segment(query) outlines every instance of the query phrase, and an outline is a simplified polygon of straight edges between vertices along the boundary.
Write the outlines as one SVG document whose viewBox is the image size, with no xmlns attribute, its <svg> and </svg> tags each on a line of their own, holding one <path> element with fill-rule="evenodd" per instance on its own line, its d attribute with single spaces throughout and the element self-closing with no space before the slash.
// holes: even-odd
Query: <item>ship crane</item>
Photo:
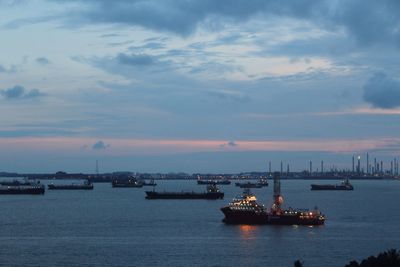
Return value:
<svg viewBox="0 0 400 267">
<path fill-rule="evenodd" d="M 274 202 L 271 208 L 271 212 L 274 214 L 281 214 L 282 211 L 281 206 L 283 203 L 283 198 L 281 194 L 280 174 L 279 172 L 278 172 L 274 172 Z"/>
</svg>

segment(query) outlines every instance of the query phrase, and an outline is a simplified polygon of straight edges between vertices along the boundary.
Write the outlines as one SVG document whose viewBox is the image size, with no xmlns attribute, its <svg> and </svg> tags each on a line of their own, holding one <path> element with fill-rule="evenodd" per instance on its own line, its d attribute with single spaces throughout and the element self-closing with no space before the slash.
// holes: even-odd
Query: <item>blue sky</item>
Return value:
<svg viewBox="0 0 400 267">
<path fill-rule="evenodd" d="M 97 158 L 103 171 L 121 170 L 142 171 L 233 172 L 266 169 L 269 159 L 278 167 L 280 161 L 291 164 L 293 170 L 307 169 L 309 159 L 318 162 L 323 158 L 331 166 L 350 167 L 352 155 L 369 153 L 374 157 L 387 161 L 400 155 L 400 71 L 400 3 L 396 1 L 327 0 L 323 1 L 300 0 L 296 1 L 193 0 L 81 1 L 41 0 L 23 1 L 0 0 L 0 150 L 1 170 L 26 172 L 65 171 L 93 171 Z"/>
</svg>

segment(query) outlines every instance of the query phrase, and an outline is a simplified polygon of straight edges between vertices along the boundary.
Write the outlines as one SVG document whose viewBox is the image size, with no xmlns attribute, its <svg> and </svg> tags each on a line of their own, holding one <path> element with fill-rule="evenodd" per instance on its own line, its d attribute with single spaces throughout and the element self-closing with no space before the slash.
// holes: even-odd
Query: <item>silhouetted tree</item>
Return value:
<svg viewBox="0 0 400 267">
<path fill-rule="evenodd" d="M 294 266 L 297 267 L 302 267 L 303 266 L 303 262 L 299 261 L 301 260 L 297 260 L 294 262 Z"/>
<path fill-rule="evenodd" d="M 382 253 L 379 253 L 377 257 L 373 256 L 368 257 L 368 258 L 363 260 L 360 264 L 356 261 L 352 261 L 344 267 L 400 267 L 400 256 L 399 252 L 395 249 L 391 249 L 387 251 Z"/>
</svg>

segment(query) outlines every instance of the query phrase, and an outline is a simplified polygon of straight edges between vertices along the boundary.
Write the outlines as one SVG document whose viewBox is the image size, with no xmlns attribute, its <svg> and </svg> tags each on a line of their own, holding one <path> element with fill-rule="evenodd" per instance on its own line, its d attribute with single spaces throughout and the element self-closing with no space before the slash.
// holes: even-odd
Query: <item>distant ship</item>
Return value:
<svg viewBox="0 0 400 267">
<path fill-rule="evenodd" d="M 264 205 L 258 203 L 255 195 L 251 193 L 249 189 L 245 189 L 243 195 L 234 199 L 228 206 L 221 208 L 221 210 L 226 217 L 222 220 L 227 224 L 263 224 L 286 225 L 322 225 L 325 221 L 325 216 L 320 213 L 318 209 L 311 210 L 303 210 L 288 208 L 290 209 L 282 209 L 281 206 L 283 202 L 283 198 L 280 192 L 280 173 L 274 173 L 274 202 L 271 208 L 267 210 Z"/>
<path fill-rule="evenodd" d="M 338 185 L 324 184 L 311 184 L 311 190 L 354 190 L 353 185 L 350 184 L 349 179 L 347 179 L 343 181 Z"/>
<path fill-rule="evenodd" d="M 212 184 L 227 185 L 231 184 L 231 181 L 226 179 L 212 179 L 204 180 L 198 179 L 197 182 L 199 185 L 203 185 L 208 184 L 208 185 Z"/>
<path fill-rule="evenodd" d="M 143 181 L 140 181 L 135 178 L 131 177 L 133 178 L 125 179 L 116 179 L 112 181 L 112 187 L 115 188 L 139 188 L 143 187 L 144 184 Z"/>
<path fill-rule="evenodd" d="M 216 185 L 217 184 L 207 185 L 207 191 L 205 192 L 184 192 L 186 191 L 178 192 L 162 192 L 150 191 L 146 191 L 146 199 L 208 199 L 210 200 L 223 199 L 224 195 L 224 193 L 220 191 Z"/>
<path fill-rule="evenodd" d="M 241 188 L 261 188 L 264 186 L 262 185 L 257 183 L 247 182 L 236 182 L 235 185 Z"/>
<path fill-rule="evenodd" d="M 154 179 L 151 179 L 149 182 L 143 181 L 143 186 L 155 186 L 158 184 L 156 183 L 155 183 Z"/>
<path fill-rule="evenodd" d="M 261 188 L 269 185 L 267 179 L 263 178 L 261 179 L 260 179 L 255 183 L 249 181 L 247 182 L 236 182 L 235 185 L 241 188 Z"/>
<path fill-rule="evenodd" d="M 13 179 L 15 180 L 5 180 L 0 182 L 0 185 L 5 186 L 23 186 L 34 185 L 35 183 L 30 181 L 24 180 L 24 181 Z"/>
<path fill-rule="evenodd" d="M 34 184 L 36 185 L 18 185 L 4 186 L 0 186 L 0 194 L 32 194 L 34 195 L 43 194 L 45 193 L 45 189 L 44 185 L 38 184 Z"/>
<path fill-rule="evenodd" d="M 48 189 L 51 190 L 93 190 L 93 183 L 89 182 L 91 181 L 86 180 L 83 184 L 48 184 Z"/>
</svg>

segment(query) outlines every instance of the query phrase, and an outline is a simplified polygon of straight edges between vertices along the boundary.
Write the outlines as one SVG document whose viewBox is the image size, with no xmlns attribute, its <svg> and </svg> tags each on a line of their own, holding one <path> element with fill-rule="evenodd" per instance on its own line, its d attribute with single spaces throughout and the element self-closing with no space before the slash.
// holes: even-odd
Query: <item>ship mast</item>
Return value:
<svg viewBox="0 0 400 267">
<path fill-rule="evenodd" d="M 272 206 L 272 211 L 275 213 L 280 213 L 281 209 L 281 205 L 283 202 L 283 198 L 281 194 L 280 174 L 279 172 L 278 172 L 274 172 L 274 202 Z"/>
</svg>

